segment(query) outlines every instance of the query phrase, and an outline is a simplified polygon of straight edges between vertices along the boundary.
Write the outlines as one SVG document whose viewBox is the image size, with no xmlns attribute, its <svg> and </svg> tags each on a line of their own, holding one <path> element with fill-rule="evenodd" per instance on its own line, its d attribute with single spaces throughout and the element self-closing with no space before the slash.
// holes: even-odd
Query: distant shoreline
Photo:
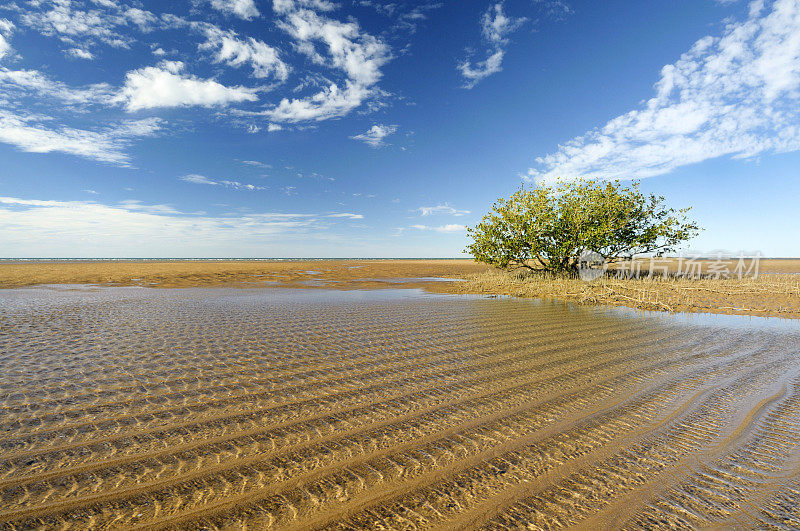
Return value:
<svg viewBox="0 0 800 531">
<path fill-rule="evenodd" d="M 313 261 L 382 261 L 405 260 L 413 261 L 418 260 L 462 260 L 471 261 L 472 257 L 364 257 L 360 258 L 346 257 L 289 257 L 267 258 L 241 258 L 237 257 L 215 258 L 202 257 L 184 258 L 161 257 L 153 258 L 128 257 L 122 258 L 68 258 L 60 257 L 38 258 L 0 258 L 0 263 L 51 262 L 56 263 L 87 262 L 207 262 L 290 262 Z"/>
</svg>

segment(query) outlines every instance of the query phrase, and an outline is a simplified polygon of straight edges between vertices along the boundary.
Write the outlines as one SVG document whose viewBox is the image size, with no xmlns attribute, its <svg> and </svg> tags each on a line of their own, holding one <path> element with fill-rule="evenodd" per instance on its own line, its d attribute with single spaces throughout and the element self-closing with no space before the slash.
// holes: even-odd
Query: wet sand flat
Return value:
<svg viewBox="0 0 800 531">
<path fill-rule="evenodd" d="M 686 318 L 583 307 L 554 302 L 425 294 L 418 290 L 334 291 L 329 290 L 196 288 L 188 289 L 100 288 L 78 287 L 5 289 L 0 294 L 0 527 L 47 528 L 449 529 L 734 527 L 791 529 L 800 527 L 800 328 L 795 324 L 726 316 Z"/>
<path fill-rule="evenodd" d="M 465 259 L 399 259 L 395 260 L 352 260 L 220 261 L 213 260 L 197 261 L 62 261 L 0 262 L 0 289 L 43 284 L 78 284 L 137 285 L 153 287 L 187 287 L 233 285 L 240 286 L 274 284 L 290 287 L 301 286 L 310 281 L 335 283 L 337 288 L 386 288 L 385 280 L 408 279 L 422 279 L 415 282 L 410 280 L 404 284 L 431 285 L 425 279 L 441 277 L 458 278 L 488 270 L 488 266 Z"/>
</svg>

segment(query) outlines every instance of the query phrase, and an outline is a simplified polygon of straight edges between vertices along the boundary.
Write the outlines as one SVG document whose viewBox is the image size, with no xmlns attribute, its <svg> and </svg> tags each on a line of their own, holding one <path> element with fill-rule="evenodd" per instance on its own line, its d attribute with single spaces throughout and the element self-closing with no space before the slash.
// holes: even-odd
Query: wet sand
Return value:
<svg viewBox="0 0 800 531">
<path fill-rule="evenodd" d="M 470 260 L 324 260 L 302 261 L 129 261 L 43 262 L 0 262 L 0 289 L 46 284 L 87 284 L 162 287 L 228 286 L 249 287 L 264 285 L 287 287 L 309 287 L 308 283 L 328 284 L 339 289 L 363 289 L 389 287 L 399 279 L 407 279 L 403 284 L 409 287 L 435 286 L 435 282 L 426 279 L 445 278 L 456 279 L 488 270 L 489 267 Z"/>
<path fill-rule="evenodd" d="M 800 328 L 792 323 L 723 316 L 651 316 L 558 303 L 425 294 L 420 290 L 182 289 L 97 288 L 92 287 L 3 289 L 0 303 L 0 525 L 11 528 L 112 528 L 457 529 L 703 527 L 800 528 Z"/>
<path fill-rule="evenodd" d="M 522 281 L 512 275 L 469 260 L 399 260 L 238 261 L 164 261 L 0 262 L 0 289 L 35 285 L 80 284 L 174 288 L 207 286 L 266 287 L 351 290 L 355 289 L 420 288 L 433 293 L 500 295 L 561 300 L 590 305 L 625 306 L 647 310 L 765 316 L 800 319 L 800 259 L 762 259 L 757 279 L 694 279 L 675 282 L 654 282 L 631 279 L 589 283 L 576 279 L 566 281 L 560 278 L 530 278 Z M 670 271 L 677 271 L 678 261 L 669 262 Z M 701 266 L 706 271 L 710 261 Z"/>
</svg>

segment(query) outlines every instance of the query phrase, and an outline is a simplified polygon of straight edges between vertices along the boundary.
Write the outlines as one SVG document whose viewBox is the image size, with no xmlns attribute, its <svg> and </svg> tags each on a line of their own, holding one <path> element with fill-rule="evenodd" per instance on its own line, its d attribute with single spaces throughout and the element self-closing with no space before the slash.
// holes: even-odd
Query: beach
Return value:
<svg viewBox="0 0 800 531">
<path fill-rule="evenodd" d="M 798 321 L 717 315 L 650 313 L 540 300 L 426 293 L 423 289 L 334 290 L 320 287 L 228 287 L 156 288 L 70 284 L 0 290 L 0 524 L 8 528 L 243 529 L 495 529 L 528 528 L 799 527 L 800 390 Z"/>
<path fill-rule="evenodd" d="M 0 262 L 0 289 L 39 285 L 61 284 L 174 288 L 199 287 L 270 287 L 350 290 L 354 289 L 419 288 L 435 293 L 497 295 L 552 299 L 587 305 L 623 306 L 649 311 L 732 314 L 800 319 L 800 259 L 760 259 L 756 277 L 751 273 L 740 278 L 687 278 L 664 281 L 658 278 L 626 279 L 609 278 L 592 281 L 535 276 L 523 277 L 466 259 L 374 260 L 349 260 L 332 260 L 230 261 L 226 260 L 52 261 Z M 678 269 L 678 259 L 667 262 L 671 273 Z M 736 262 L 730 262 L 729 268 L 732 272 Z M 706 261 L 701 266 L 707 268 L 711 261 Z"/>
</svg>

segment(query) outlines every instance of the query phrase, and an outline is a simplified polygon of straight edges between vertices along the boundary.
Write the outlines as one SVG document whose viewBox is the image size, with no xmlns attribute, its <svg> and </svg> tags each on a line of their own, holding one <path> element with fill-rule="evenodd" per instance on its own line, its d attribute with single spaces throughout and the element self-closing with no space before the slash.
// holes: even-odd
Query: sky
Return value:
<svg viewBox="0 0 800 531">
<path fill-rule="evenodd" d="M 575 178 L 641 180 L 642 191 L 665 196 L 669 206 L 687 207 L 705 231 L 685 248 L 693 252 L 800 256 L 798 200 L 800 193 L 800 0 L 655 0 L 651 1 L 507 0 L 501 2 L 373 0 L 7 0 L 0 3 L 0 257 L 460 257 L 469 240 L 464 227 L 476 224 L 498 197 L 507 197 L 522 185 L 530 187 Z"/>
</svg>

